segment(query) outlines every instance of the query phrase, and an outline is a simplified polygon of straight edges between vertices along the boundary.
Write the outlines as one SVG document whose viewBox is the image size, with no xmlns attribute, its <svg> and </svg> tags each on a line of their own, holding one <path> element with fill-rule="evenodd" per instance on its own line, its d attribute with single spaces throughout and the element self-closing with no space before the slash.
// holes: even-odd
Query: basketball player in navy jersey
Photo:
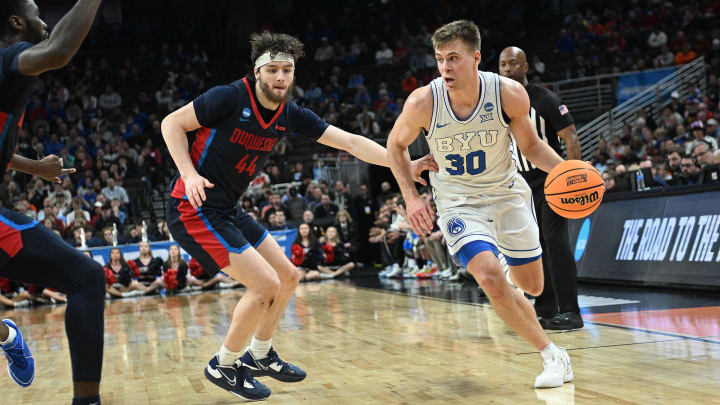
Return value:
<svg viewBox="0 0 720 405">
<path fill-rule="evenodd" d="M 542 251 L 532 205 L 531 190 L 515 167 L 508 130 L 512 131 L 523 154 L 541 170 L 548 171 L 564 160 L 537 136 L 528 113 L 530 107 L 527 93 L 521 85 L 514 81 L 489 72 L 478 71 L 481 55 L 481 38 L 477 24 L 463 19 L 441 26 L 432 36 L 440 77 L 411 93 L 389 136 L 387 145 L 393 171 L 406 202 L 409 222 L 416 233 L 425 235 L 431 232 L 435 215 L 428 203 L 420 198 L 412 180 L 407 147 L 423 132 L 431 152 L 439 167 L 439 172 L 429 174 L 439 216 L 438 222 L 450 252 L 458 262 L 470 272 L 486 294 L 496 312 L 509 326 L 542 354 L 544 371 L 535 378 L 535 388 L 559 387 L 573 379 L 573 372 L 567 351 L 553 344 L 541 327 L 530 302 L 521 294 L 515 292 L 505 278 L 497 256 L 502 252 L 510 268 L 510 274 L 516 285 L 532 295 L 538 295 L 543 291 Z"/>
<path fill-rule="evenodd" d="M 542 294 L 536 297 L 534 307 L 543 328 L 554 330 L 566 330 L 583 328 L 584 324 L 580 314 L 577 291 L 577 268 L 569 245 L 568 228 L 568 220 L 553 211 L 546 202 L 544 192 L 544 184 L 547 174 L 527 161 L 515 144 L 518 170 L 531 187 L 540 231 L 540 239 L 543 250 L 544 287 Z M 529 84 L 526 75 L 528 67 L 525 51 L 516 47 L 508 47 L 502 51 L 499 60 L 499 74 L 516 81 L 524 86 L 528 94 L 530 102 L 530 117 L 542 140 L 548 143 L 558 154 L 562 154 L 561 137 L 565 143 L 568 159 L 581 159 L 580 146 L 571 114 L 557 95 L 542 86 Z"/>
<path fill-rule="evenodd" d="M 260 168 L 265 165 L 276 142 L 288 134 L 296 132 L 325 145 L 344 150 L 369 163 L 388 166 L 386 149 L 362 136 L 351 134 L 327 124 L 314 113 L 286 100 L 292 89 L 296 61 L 303 55 L 303 44 L 294 37 L 284 34 L 266 32 L 251 35 L 251 58 L 254 65 L 254 74 L 230 84 L 213 88 L 165 118 L 161 126 L 164 138 L 180 174 L 174 181 L 167 212 L 167 222 L 174 239 L 212 275 L 222 271 L 245 285 L 248 290 L 236 306 L 224 343 L 205 369 L 205 375 L 210 381 L 233 394 L 247 399 L 262 400 L 270 396 L 270 390 L 253 376 L 268 376 L 284 382 L 297 382 L 306 378 L 305 371 L 281 359 L 271 344 L 271 338 L 299 281 L 299 273 L 267 230 L 242 210 L 235 210 L 236 204 Z M 414 178 L 419 181 L 421 171 L 437 167 L 429 156 L 413 163 Z M 189 150 L 186 132 L 197 130 L 196 138 Z M 245 352 L 246 343 L 250 338 L 250 344 Z"/>
<path fill-rule="evenodd" d="M 60 237 L 26 216 L 0 207 L 0 277 L 50 287 L 67 294 L 66 327 L 72 364 L 74 387 L 73 404 L 100 404 L 99 385 L 101 375 L 104 325 L 104 274 L 100 265 L 64 242 Z M 37 5 L 31 0 L 0 0 L 0 170 L 12 169 L 38 176 L 46 180 L 60 182 L 58 176 L 75 171 L 62 168 L 62 160 L 53 155 L 37 161 L 15 155 L 26 104 L 37 76 L 43 72 L 64 67 L 76 53 L 90 29 L 101 0 L 78 0 L 74 7 L 59 21 L 52 34 L 48 35 L 46 24 L 40 19 Z M 11 320 L 4 320 L 0 325 L 0 344 L 9 363 L 9 375 L 21 386 L 29 386 L 34 380 L 34 360 L 23 339 L 18 327 Z"/>
</svg>

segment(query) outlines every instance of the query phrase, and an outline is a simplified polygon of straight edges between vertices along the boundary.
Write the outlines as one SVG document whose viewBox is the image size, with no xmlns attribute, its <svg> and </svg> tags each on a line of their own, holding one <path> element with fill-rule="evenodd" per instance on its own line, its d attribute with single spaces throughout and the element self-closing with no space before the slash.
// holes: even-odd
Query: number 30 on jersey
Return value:
<svg viewBox="0 0 720 405">
<path fill-rule="evenodd" d="M 459 142 L 460 146 L 459 150 L 464 151 L 470 150 L 477 148 L 477 142 L 482 147 L 489 147 L 497 143 L 498 131 L 493 130 L 489 131 L 485 130 L 470 132 L 460 133 L 451 137 L 441 138 L 436 138 L 437 148 L 438 152 L 447 152 L 456 151 L 455 146 L 455 141 Z M 445 154 L 445 158 L 453 168 L 446 168 L 449 175 L 462 175 L 466 174 L 475 175 L 482 173 L 486 169 L 485 152 L 479 149 L 466 154 Z M 476 145 L 470 145 L 474 142 Z"/>
</svg>

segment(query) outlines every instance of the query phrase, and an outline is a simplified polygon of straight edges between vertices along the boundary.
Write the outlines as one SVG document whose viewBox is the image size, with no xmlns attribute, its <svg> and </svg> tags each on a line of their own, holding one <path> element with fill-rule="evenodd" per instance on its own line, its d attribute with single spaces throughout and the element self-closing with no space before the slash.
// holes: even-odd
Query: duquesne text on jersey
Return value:
<svg viewBox="0 0 720 405">
<path fill-rule="evenodd" d="M 274 138 L 262 137 L 237 128 L 236 127 L 230 138 L 230 142 L 245 146 L 246 150 L 263 151 L 271 151 L 279 138 Z"/>
</svg>

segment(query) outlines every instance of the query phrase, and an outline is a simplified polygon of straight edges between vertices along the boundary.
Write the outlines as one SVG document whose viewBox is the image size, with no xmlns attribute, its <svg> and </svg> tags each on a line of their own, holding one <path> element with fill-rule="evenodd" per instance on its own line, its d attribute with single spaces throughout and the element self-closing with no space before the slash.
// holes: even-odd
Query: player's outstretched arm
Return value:
<svg viewBox="0 0 720 405">
<path fill-rule="evenodd" d="M 426 86 L 414 91 L 408 98 L 400 115 L 396 121 L 390 133 L 387 144 L 387 151 L 391 169 L 401 190 L 404 199 L 406 203 L 408 219 L 414 231 L 419 235 L 429 235 L 433 228 L 434 214 L 428 203 L 420 198 L 414 184 L 408 147 L 417 137 L 423 129 L 429 127 L 432 110 L 432 96 L 430 88 Z"/>
<path fill-rule="evenodd" d="M 527 92 L 521 84 L 511 79 L 501 77 L 501 98 L 502 108 L 510 119 L 510 129 L 515 138 L 521 153 L 532 163 L 545 172 L 550 172 L 554 166 L 564 161 L 548 144 L 540 139 L 529 115 L 530 107 L 530 102 Z"/>
<path fill-rule="evenodd" d="M 18 58 L 18 69 L 24 75 L 37 75 L 49 70 L 57 69 L 65 66 L 76 53 L 80 47 L 91 27 L 102 0 L 78 0 L 74 7 L 58 22 L 48 39 L 22 52 Z"/>
<path fill-rule="evenodd" d="M 35 160 L 26 158 L 19 155 L 14 155 L 10 163 L 10 168 L 43 178 L 45 180 L 58 183 L 62 183 L 62 180 L 58 177 L 65 174 L 73 173 L 77 170 L 73 169 L 75 168 L 63 169 L 63 160 L 54 155 L 49 155 L 40 160 Z"/>
<path fill-rule="evenodd" d="M 198 174 L 194 166 L 190 157 L 188 147 L 187 132 L 193 131 L 197 129 L 201 126 L 196 115 L 193 103 L 191 102 L 170 114 L 162 121 L 161 128 L 162 134 L 171 156 L 177 167 L 181 177 L 185 185 L 185 189 L 188 200 L 195 208 L 202 206 L 202 202 L 206 200 L 204 188 L 211 188 L 215 186 L 206 179 Z"/>
<path fill-rule="evenodd" d="M 350 133 L 334 126 L 330 125 L 318 140 L 319 143 L 338 149 L 344 150 L 361 160 L 373 164 L 386 167 L 390 167 L 388 152 L 384 147 L 373 141 L 363 136 Z M 426 186 L 426 182 L 420 177 L 423 171 L 427 170 L 438 171 L 437 165 L 430 154 L 425 157 L 409 162 L 410 167 L 411 179 L 420 183 Z"/>
</svg>

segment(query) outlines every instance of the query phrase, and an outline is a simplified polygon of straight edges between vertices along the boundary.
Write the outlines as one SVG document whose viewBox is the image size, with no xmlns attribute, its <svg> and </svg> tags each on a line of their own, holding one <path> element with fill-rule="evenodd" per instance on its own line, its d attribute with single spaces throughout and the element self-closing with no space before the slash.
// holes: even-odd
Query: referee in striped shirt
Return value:
<svg viewBox="0 0 720 405">
<path fill-rule="evenodd" d="M 530 186 L 532 190 L 537 219 L 539 223 L 541 244 L 544 253 L 542 258 L 544 271 L 544 291 L 535 301 L 535 308 L 541 324 L 545 329 L 560 330 L 578 329 L 583 327 L 577 296 L 577 272 L 575 262 L 569 246 L 567 219 L 558 215 L 546 204 L 544 196 L 544 184 L 547 174 L 536 167 L 521 154 L 517 144 L 513 141 L 518 169 Z M 528 83 L 526 75 L 528 67 L 525 51 L 516 47 L 508 47 L 502 51 L 499 60 L 499 74 L 512 79 L 524 85 L 530 100 L 530 116 L 536 127 L 538 135 L 558 153 L 562 155 L 561 138 L 565 142 L 568 159 L 581 159 L 580 147 L 572 117 L 567 108 L 556 94 L 543 87 Z"/>
</svg>

